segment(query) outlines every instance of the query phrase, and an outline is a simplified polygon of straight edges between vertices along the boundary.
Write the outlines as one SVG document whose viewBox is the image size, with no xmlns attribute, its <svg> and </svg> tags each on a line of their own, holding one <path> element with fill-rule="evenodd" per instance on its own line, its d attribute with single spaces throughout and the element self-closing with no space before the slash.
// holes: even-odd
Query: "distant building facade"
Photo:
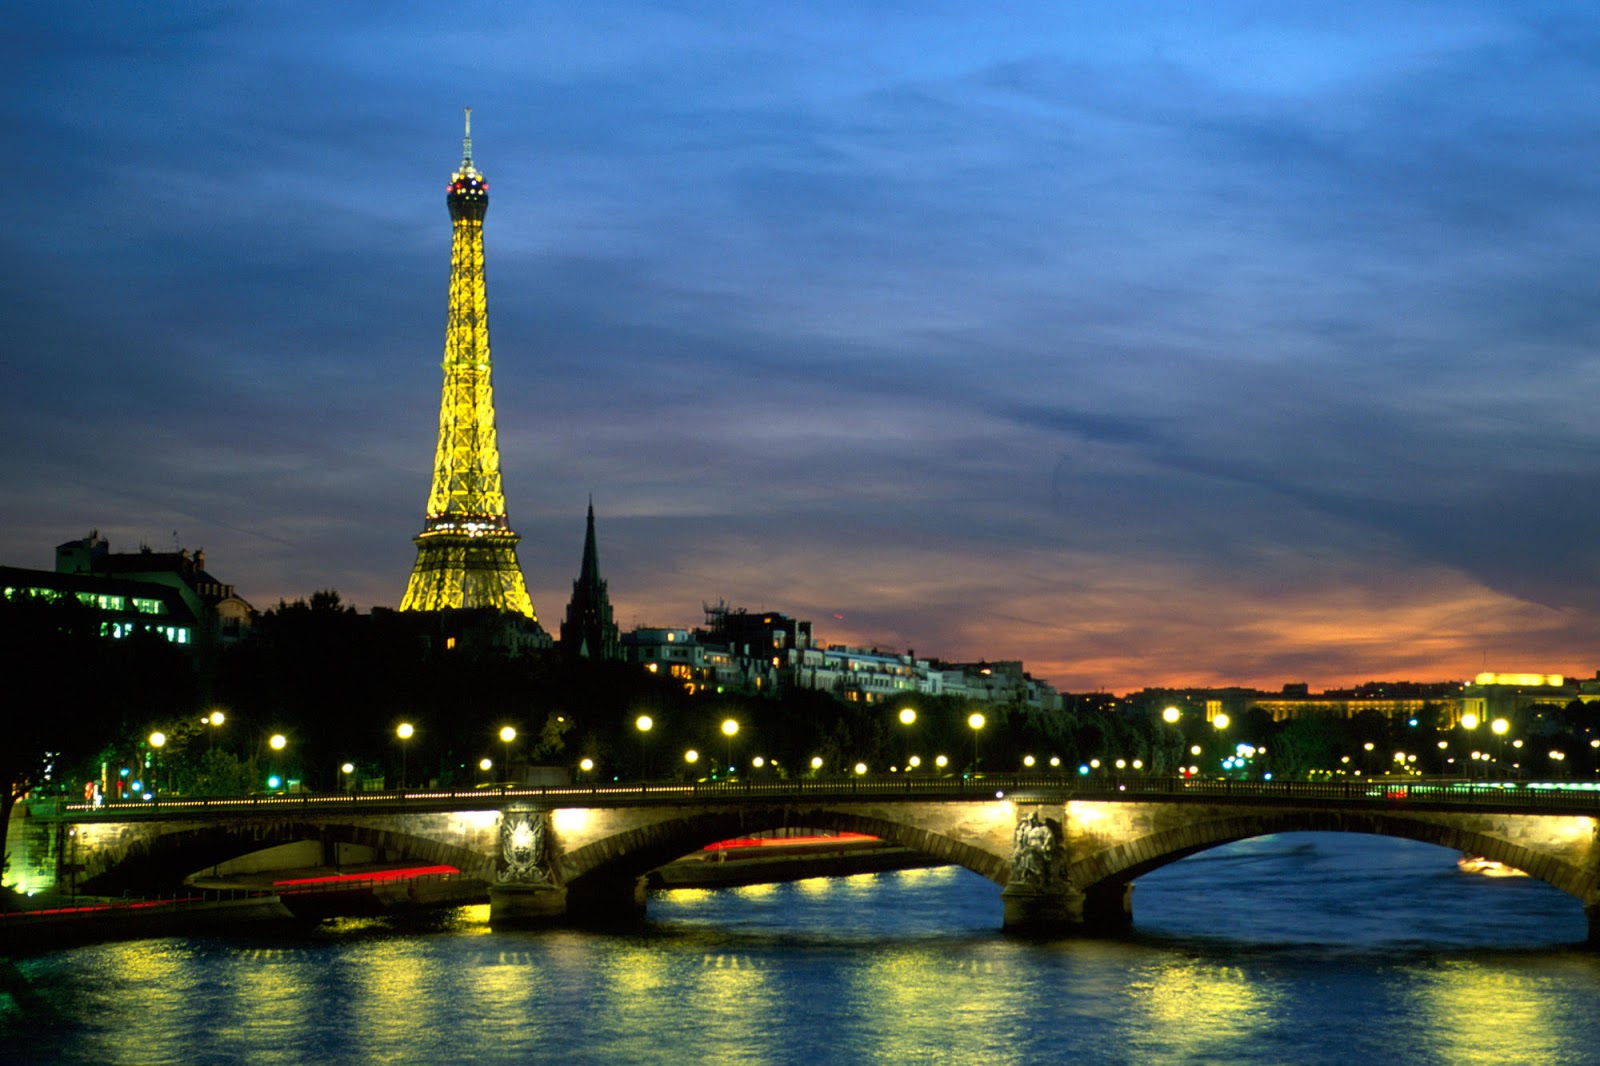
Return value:
<svg viewBox="0 0 1600 1066">
<path fill-rule="evenodd" d="M 957 696 L 981 703 L 1019 703 L 1046 710 L 1059 709 L 1060 695 L 1050 684 L 1029 677 L 1021 662 L 941 663 L 900 652 L 816 643 L 812 623 L 775 612 L 753 613 L 721 603 L 706 607 L 707 625 L 701 629 L 641 626 L 621 636 L 626 658 L 660 674 L 678 679 L 692 692 L 707 688 L 777 696 L 790 687 L 825 692 L 845 702 L 877 703 L 912 696 Z"/>
<path fill-rule="evenodd" d="M 0 567 L 0 597 L 9 600 L 36 597 L 49 601 L 72 597 L 98 616 L 100 636 L 110 639 L 125 639 L 139 632 L 152 633 L 190 652 L 198 651 L 197 620 L 189 605 L 176 589 L 163 584 L 61 572 Z"/>
<path fill-rule="evenodd" d="M 88 536 L 56 546 L 56 573 L 91 578 L 109 578 L 165 586 L 177 592 L 195 621 L 195 641 L 202 649 L 238 643 L 247 634 L 256 614 L 252 606 L 236 593 L 233 586 L 217 579 L 206 570 L 206 558 L 203 549 L 191 553 L 181 548 L 173 552 L 155 552 L 145 546 L 133 553 L 111 552 L 109 542 L 93 530 Z"/>
</svg>

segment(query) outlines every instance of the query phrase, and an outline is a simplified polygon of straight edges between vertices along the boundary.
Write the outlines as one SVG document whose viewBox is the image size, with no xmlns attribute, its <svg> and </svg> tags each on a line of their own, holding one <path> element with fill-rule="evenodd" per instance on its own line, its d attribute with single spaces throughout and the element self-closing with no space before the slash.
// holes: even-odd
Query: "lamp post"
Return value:
<svg viewBox="0 0 1600 1066">
<path fill-rule="evenodd" d="M 1489 725 L 1497 740 L 1496 770 L 1504 776 L 1503 756 L 1504 748 L 1504 738 L 1509 730 L 1510 724 L 1506 718 L 1495 718 Z"/>
<path fill-rule="evenodd" d="M 159 771 L 162 767 L 161 750 L 164 746 L 167 739 L 165 734 L 159 730 L 151 733 L 148 739 L 150 746 L 154 753 L 154 760 L 157 765 L 153 767 L 151 776 L 159 779 Z"/>
<path fill-rule="evenodd" d="M 968 718 L 967 723 L 973 732 L 973 748 L 974 752 L 973 765 L 973 774 L 977 773 L 980 765 L 979 736 L 986 723 L 984 715 L 974 711 Z"/>
<path fill-rule="evenodd" d="M 269 748 L 275 753 L 281 753 L 286 749 L 287 739 L 282 733 L 271 735 L 268 742 Z M 283 782 L 277 772 L 276 759 L 273 759 L 269 778 L 267 783 L 269 788 L 276 789 Z"/>
<path fill-rule="evenodd" d="M 487 784 L 490 780 L 490 772 L 493 766 L 491 758 L 484 757 L 479 760 L 478 769 L 484 773 L 484 783 Z"/>
<path fill-rule="evenodd" d="M 503 743 L 505 750 L 505 757 L 503 766 L 504 774 L 504 780 L 510 781 L 511 765 L 511 746 L 518 733 L 513 726 L 508 725 L 501 728 L 499 736 Z"/>
<path fill-rule="evenodd" d="M 1459 721 L 1460 727 L 1473 732 L 1480 724 L 1480 719 L 1477 714 L 1469 712 L 1462 715 Z M 1467 769 L 1471 777 L 1475 778 L 1477 769 L 1478 753 L 1474 752 L 1472 758 L 1472 765 Z"/>
<path fill-rule="evenodd" d="M 594 768 L 595 764 L 592 758 L 586 757 L 579 762 L 579 770 L 581 774 L 591 774 Z"/>
<path fill-rule="evenodd" d="M 687 750 L 684 755 L 685 762 L 689 768 L 689 772 L 692 777 L 693 770 L 699 759 L 699 752 L 692 748 Z"/>
<path fill-rule="evenodd" d="M 408 722 L 402 722 L 397 727 L 396 734 L 400 741 L 402 756 L 402 772 L 400 778 L 400 788 L 402 792 L 406 787 L 407 776 L 406 771 L 407 743 L 414 734 L 414 727 Z"/>
<path fill-rule="evenodd" d="M 225 714 L 219 710 L 214 710 L 202 719 L 202 723 L 211 727 L 207 730 L 209 737 L 209 747 L 214 749 L 216 733 L 225 720 Z"/>
<path fill-rule="evenodd" d="M 911 735 L 911 730 L 917 719 L 917 711 L 913 708 L 907 707 L 900 710 L 898 714 L 898 720 L 906 727 L 905 738 L 905 750 L 906 762 L 909 769 L 911 757 L 910 751 Z"/>
<path fill-rule="evenodd" d="M 1174 705 L 1170 705 L 1163 709 L 1161 716 L 1164 722 L 1174 727 L 1174 737 L 1175 743 L 1172 750 L 1176 753 L 1181 770 L 1183 743 L 1182 730 L 1176 728 L 1182 717 L 1181 709 Z M 1159 769 L 1159 762 L 1153 759 L 1157 764 L 1155 768 Z"/>
<path fill-rule="evenodd" d="M 640 715 L 636 720 L 635 724 L 639 737 L 641 756 L 641 780 L 649 780 L 647 737 L 654 724 L 652 717 L 648 715 Z"/>
<path fill-rule="evenodd" d="M 730 718 L 724 720 L 721 725 L 721 730 L 726 739 L 727 771 L 731 774 L 734 770 L 731 760 L 731 749 L 733 738 L 739 731 L 739 723 L 735 720 Z"/>
<path fill-rule="evenodd" d="M 354 792 L 354 782 L 352 776 L 355 770 L 354 764 L 347 761 L 342 764 L 339 769 L 343 776 L 345 785 L 349 791 Z"/>
</svg>

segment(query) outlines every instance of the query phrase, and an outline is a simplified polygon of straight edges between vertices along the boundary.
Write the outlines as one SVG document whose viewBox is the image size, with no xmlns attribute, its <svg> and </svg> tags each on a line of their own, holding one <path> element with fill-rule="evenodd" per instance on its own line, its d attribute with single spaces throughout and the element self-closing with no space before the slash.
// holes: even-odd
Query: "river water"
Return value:
<svg viewBox="0 0 1600 1066">
<path fill-rule="evenodd" d="M 15 959 L 0 997 L 0 1061 L 12 1063 L 168 1063 L 243 1064 L 526 1062 L 577 1063 L 1031 1063 L 1424 1064 L 1600 1064 L 1600 954 L 1581 949 L 1586 924 L 1576 901 L 1530 878 L 1490 878 L 1458 872 L 1454 853 L 1408 841 L 1308 832 L 1260 838 L 1197 855 L 1140 880 L 1134 892 L 1135 929 L 1123 938 L 1031 942 L 1001 934 L 997 888 L 952 867 L 735 889 L 652 894 L 647 924 L 628 933 L 489 930 L 485 907 L 452 911 L 423 925 L 352 919 L 269 933 L 113 943 Z"/>
</svg>

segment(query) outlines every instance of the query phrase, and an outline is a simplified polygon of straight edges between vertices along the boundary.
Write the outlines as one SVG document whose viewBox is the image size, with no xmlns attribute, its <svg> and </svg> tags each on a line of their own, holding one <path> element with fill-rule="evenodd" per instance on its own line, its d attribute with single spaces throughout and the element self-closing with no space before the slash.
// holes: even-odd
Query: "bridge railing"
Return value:
<svg viewBox="0 0 1600 1066">
<path fill-rule="evenodd" d="M 1600 811 L 1600 790 L 1559 783 L 1468 782 L 1460 779 L 1376 778 L 1318 782 L 1057 774 L 949 776 L 903 774 L 879 777 L 777 779 L 755 778 L 677 783 L 599 783 L 545 787 L 203 797 L 167 797 L 96 805 L 46 800 L 30 805 L 31 816 L 56 820 L 128 820 L 344 810 L 414 809 L 433 810 L 497 809 L 511 802 L 582 806 L 620 806 L 794 800 L 979 800 L 995 798 L 1055 800 L 1235 802 L 1298 801 L 1369 806 L 1407 803 L 1545 811 Z"/>
</svg>

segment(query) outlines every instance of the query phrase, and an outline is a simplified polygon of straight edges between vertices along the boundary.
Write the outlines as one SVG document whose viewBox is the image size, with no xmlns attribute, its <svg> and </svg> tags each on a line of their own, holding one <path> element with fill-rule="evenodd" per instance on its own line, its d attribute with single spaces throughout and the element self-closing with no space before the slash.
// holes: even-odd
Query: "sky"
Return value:
<svg viewBox="0 0 1600 1066">
<path fill-rule="evenodd" d="M 260 609 L 332 588 L 361 609 L 397 606 L 416 554 L 436 442 L 450 239 L 443 186 L 461 159 L 462 107 L 472 106 L 474 159 L 492 186 L 485 236 L 499 442 L 511 523 L 540 622 L 556 631 L 577 575 L 591 496 L 602 568 L 621 627 L 700 625 L 706 602 L 809 618 L 821 640 L 954 660 L 1015 660 L 1067 691 L 1469 678 L 1485 668 L 1595 676 L 1600 615 L 1600 167 L 1600 10 L 1585 2 L 901 3 L 308 4 L 297 1 L 102 5 L 71 1 L 12 10 L 0 48 L 0 131 L 14 181 L 0 243 L 0 564 L 50 569 L 55 545 L 99 529 L 115 550 L 204 548 L 208 569 Z"/>
</svg>

